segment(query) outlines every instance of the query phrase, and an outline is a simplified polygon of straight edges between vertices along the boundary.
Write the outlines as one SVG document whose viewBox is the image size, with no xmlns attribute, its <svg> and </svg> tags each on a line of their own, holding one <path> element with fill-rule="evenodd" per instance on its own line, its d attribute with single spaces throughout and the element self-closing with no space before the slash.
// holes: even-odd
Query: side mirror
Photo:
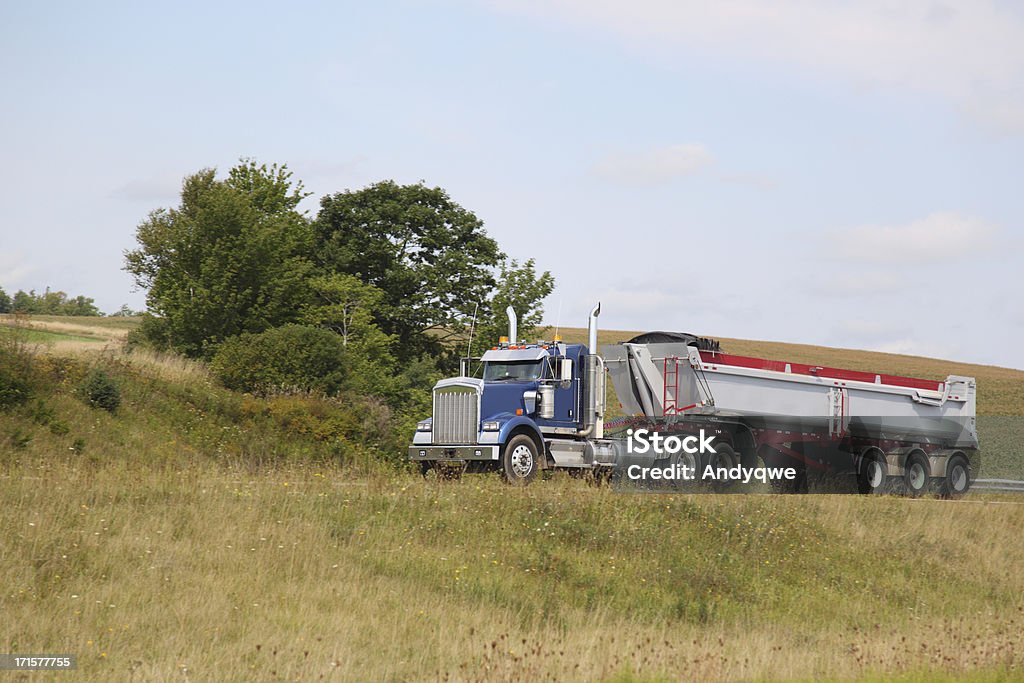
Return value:
<svg viewBox="0 0 1024 683">
<path fill-rule="evenodd" d="M 573 367 L 572 360 L 568 358 L 563 358 L 560 365 L 560 382 L 571 382 L 573 378 Z"/>
</svg>

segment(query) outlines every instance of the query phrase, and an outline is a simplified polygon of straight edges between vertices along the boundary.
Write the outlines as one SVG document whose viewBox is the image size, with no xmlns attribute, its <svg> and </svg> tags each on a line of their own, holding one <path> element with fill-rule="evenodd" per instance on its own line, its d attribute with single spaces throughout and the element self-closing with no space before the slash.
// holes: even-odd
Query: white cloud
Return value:
<svg viewBox="0 0 1024 683">
<path fill-rule="evenodd" d="M 649 185 L 662 183 L 675 178 L 695 173 L 713 163 L 713 158 L 706 148 L 699 144 L 678 144 L 635 152 L 619 152 L 611 154 L 598 162 L 593 169 L 597 174 L 610 180 L 627 184 Z"/>
<path fill-rule="evenodd" d="M 859 86 L 879 86 L 913 90 L 945 97 L 966 114 L 984 123 L 1011 132 L 1024 131 L 1024 92 L 1018 87 L 1024 77 L 1024 17 L 1012 4 L 988 0 L 862 0 L 856 3 L 839 0 L 786 0 L 771 3 L 760 0 L 732 0 L 728 2 L 708 2 L 704 0 L 637 0 L 627 3 L 614 0 L 493 0 L 490 4 L 505 11 L 526 14 L 608 32 L 641 51 L 663 55 L 666 49 L 684 48 L 734 58 L 792 64 L 824 77 L 838 77 Z"/>
<path fill-rule="evenodd" d="M 969 255 L 988 250 L 994 246 L 994 238 L 999 231 L 996 227 L 977 218 L 951 212 L 935 212 L 924 218 L 900 225 L 864 225 L 832 232 L 829 236 L 829 250 L 839 258 L 878 263 L 905 263 L 910 265 L 950 261 Z"/>
</svg>

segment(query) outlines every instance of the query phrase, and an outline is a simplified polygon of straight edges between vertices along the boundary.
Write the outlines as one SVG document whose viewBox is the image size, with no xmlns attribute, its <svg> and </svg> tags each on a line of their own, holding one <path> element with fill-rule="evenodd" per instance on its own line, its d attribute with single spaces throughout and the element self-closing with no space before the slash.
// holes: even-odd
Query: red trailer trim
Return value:
<svg viewBox="0 0 1024 683">
<path fill-rule="evenodd" d="M 787 364 L 790 368 L 789 373 L 836 380 L 839 382 L 854 381 L 876 384 L 876 380 L 882 384 L 934 391 L 942 391 L 944 383 L 923 379 L 878 373 L 865 372 L 783 361 L 771 360 L 705 351 L 699 351 L 702 362 L 708 366 L 703 369 L 715 370 L 719 366 L 729 366 L 763 370 L 785 373 Z"/>
</svg>

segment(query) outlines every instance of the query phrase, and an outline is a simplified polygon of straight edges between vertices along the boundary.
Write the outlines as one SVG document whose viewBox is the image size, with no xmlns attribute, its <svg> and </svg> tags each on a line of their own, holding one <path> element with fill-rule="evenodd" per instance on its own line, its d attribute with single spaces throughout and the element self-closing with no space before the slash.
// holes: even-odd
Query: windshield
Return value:
<svg viewBox="0 0 1024 683">
<path fill-rule="evenodd" d="M 530 381 L 540 379 L 543 369 L 543 360 L 537 361 L 499 362 L 487 362 L 484 371 L 484 381 Z"/>
</svg>

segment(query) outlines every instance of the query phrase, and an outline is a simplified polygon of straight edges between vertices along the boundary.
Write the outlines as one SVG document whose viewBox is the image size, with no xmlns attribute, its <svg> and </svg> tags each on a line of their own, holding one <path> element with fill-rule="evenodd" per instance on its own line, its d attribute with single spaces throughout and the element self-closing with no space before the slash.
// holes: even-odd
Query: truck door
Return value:
<svg viewBox="0 0 1024 683">
<path fill-rule="evenodd" d="M 578 357 L 569 356 L 565 357 L 555 357 L 552 367 L 556 380 L 555 387 L 555 408 L 553 420 L 567 426 L 576 426 L 578 419 L 578 399 L 580 387 L 580 369 L 578 365 Z"/>
</svg>

